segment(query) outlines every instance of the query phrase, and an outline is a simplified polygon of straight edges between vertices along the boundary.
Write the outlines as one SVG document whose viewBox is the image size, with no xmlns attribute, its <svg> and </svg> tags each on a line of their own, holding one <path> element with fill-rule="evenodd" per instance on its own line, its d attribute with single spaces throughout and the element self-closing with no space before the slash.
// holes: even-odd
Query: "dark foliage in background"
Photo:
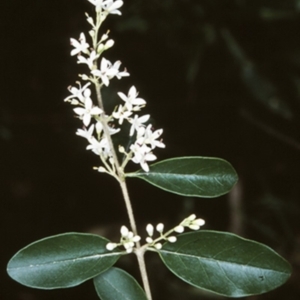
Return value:
<svg viewBox="0 0 300 300">
<path fill-rule="evenodd" d="M 172 225 L 192 211 L 207 220 L 207 229 L 230 230 L 269 245 L 278 251 L 292 263 L 294 271 L 289 283 L 274 292 L 249 299 L 299 299 L 300 231 L 299 221 L 300 209 L 300 162 L 300 0 L 150 0 L 125 0 L 122 18 L 112 16 L 105 26 L 117 43 L 107 54 L 112 61 L 120 59 L 130 72 L 131 77 L 111 85 L 106 97 L 111 97 L 114 92 L 128 89 L 133 83 L 148 102 L 148 110 L 154 118 L 155 126 L 164 128 L 164 138 L 167 148 L 158 154 L 159 158 L 189 155 L 217 156 L 229 160 L 240 174 L 240 184 L 229 196 L 216 199 L 185 199 L 155 190 L 143 183 L 130 182 L 135 211 L 141 228 L 148 222 L 163 221 Z M 0 106 L 0 145 L 1 199 L 0 220 L 1 248 L 0 273 L 1 283 L 0 298 L 5 300 L 68 299 L 98 299 L 90 282 L 73 289 L 54 291 L 38 291 L 25 288 L 10 280 L 5 272 L 6 263 L 17 250 L 38 238 L 67 231 L 98 232 L 111 238 L 127 220 L 120 193 L 111 179 L 96 173 L 91 168 L 98 163 L 95 156 L 85 150 L 85 143 L 74 134 L 79 123 L 63 100 L 68 95 L 67 86 L 74 83 L 81 68 L 70 55 L 69 37 L 78 37 L 80 32 L 87 29 L 84 12 L 92 8 L 83 0 L 13 0 L 0 2 L 1 37 L 0 58 L 1 81 Z M 160 265 L 149 253 L 148 257 L 150 278 L 156 299 L 183 299 L 178 288 L 186 291 L 185 299 L 217 299 L 178 282 L 167 270 L 157 271 Z M 138 274 L 128 260 L 123 262 L 131 273 Z"/>
</svg>

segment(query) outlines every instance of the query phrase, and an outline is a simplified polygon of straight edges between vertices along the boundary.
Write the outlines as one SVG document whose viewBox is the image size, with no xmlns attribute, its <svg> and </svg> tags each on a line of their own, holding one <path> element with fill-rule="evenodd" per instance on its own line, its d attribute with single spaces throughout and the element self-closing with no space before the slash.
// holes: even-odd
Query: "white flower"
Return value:
<svg viewBox="0 0 300 300">
<path fill-rule="evenodd" d="M 103 154 L 101 153 L 103 152 L 102 150 L 105 145 L 105 141 L 100 140 L 99 142 L 95 137 L 92 137 L 89 141 L 90 143 L 91 144 L 86 147 L 87 150 L 91 150 L 93 152 L 97 155 Z"/>
<path fill-rule="evenodd" d="M 126 111 L 122 105 L 119 105 L 118 110 L 114 112 L 112 113 L 114 114 L 112 114 L 115 119 L 118 119 L 118 123 L 121 125 L 123 123 L 124 119 L 128 119 L 129 117 L 132 113 L 131 111 Z"/>
<path fill-rule="evenodd" d="M 126 77 L 130 75 L 126 70 L 126 69 L 123 71 L 119 71 L 119 68 L 121 64 L 121 61 L 116 61 L 112 67 L 110 68 L 115 71 L 115 77 L 116 75 L 117 79 L 121 79 L 122 77 Z"/>
<path fill-rule="evenodd" d="M 120 231 L 121 235 L 121 239 L 120 243 L 123 245 L 126 250 L 127 253 L 131 253 L 133 250 L 134 245 L 135 247 L 135 243 L 140 241 L 140 236 L 132 234 L 134 233 L 130 231 L 129 231 L 127 227 L 126 226 L 122 226 Z"/>
<path fill-rule="evenodd" d="M 97 155 L 102 155 L 106 158 L 111 156 L 111 153 L 109 144 L 107 138 L 103 138 L 99 141 L 94 137 L 92 137 L 89 141 L 90 145 L 88 145 L 86 149 L 89 150 L 90 150 Z"/>
<path fill-rule="evenodd" d="M 115 71 L 110 69 L 112 65 L 111 62 L 103 57 L 100 64 L 100 70 L 93 70 L 91 73 L 96 76 L 101 78 L 103 84 L 107 86 L 109 85 L 109 79 L 115 76 Z"/>
<path fill-rule="evenodd" d="M 105 11 L 107 15 L 110 14 L 116 14 L 121 15 L 121 12 L 117 9 L 119 8 L 123 5 L 123 1 L 117 0 L 116 1 L 110 0 L 102 1 L 104 0 L 87 0 L 95 6 L 97 12 Z"/>
<path fill-rule="evenodd" d="M 95 70 L 91 71 L 92 74 L 96 76 L 101 78 L 102 82 L 105 86 L 108 86 L 109 84 L 109 80 L 116 76 L 119 80 L 121 77 L 128 76 L 130 74 L 125 71 L 120 73 L 118 69 L 121 63 L 120 61 L 115 62 L 115 63 L 113 66 L 111 62 L 103 57 L 100 64 L 100 70 Z"/>
<path fill-rule="evenodd" d="M 156 160 L 156 156 L 152 153 L 150 152 L 151 150 L 151 148 L 150 148 L 145 145 L 140 145 L 137 143 L 134 144 L 130 146 L 130 150 L 133 152 L 134 156 L 131 160 L 135 163 L 140 164 L 140 165 L 145 172 L 149 172 L 149 165 L 148 167 L 147 161 L 152 161 Z"/>
<path fill-rule="evenodd" d="M 135 86 L 132 86 L 129 90 L 128 94 L 127 96 L 121 92 L 118 92 L 119 97 L 124 101 L 126 106 L 129 111 L 132 111 L 133 105 L 145 105 L 146 103 L 146 101 L 145 100 L 141 98 L 137 98 L 138 94 L 137 90 L 136 90 Z"/>
<path fill-rule="evenodd" d="M 81 52 L 86 53 L 90 52 L 88 50 L 89 46 L 90 47 L 86 40 L 84 33 L 81 33 L 78 41 L 75 39 L 71 38 L 70 41 L 72 46 L 76 48 L 71 51 L 71 56 L 73 56 Z"/>
<path fill-rule="evenodd" d="M 79 84 L 79 89 L 75 87 L 70 87 L 68 88 L 72 95 L 69 96 L 64 99 L 65 102 L 69 100 L 70 99 L 78 98 L 81 102 L 84 102 L 84 98 L 87 96 L 82 93 L 87 89 L 88 90 L 90 90 L 86 88 L 91 84 L 90 82 L 85 85 L 82 88 L 80 82 L 77 82 L 78 86 Z"/>
<path fill-rule="evenodd" d="M 103 126 L 101 122 L 98 121 L 96 124 L 96 131 L 99 136 L 103 130 Z M 116 128 L 109 126 L 108 127 L 108 128 L 110 135 L 113 135 L 117 133 L 121 130 L 120 128 Z"/>
<path fill-rule="evenodd" d="M 103 0 L 87 0 L 94 5 L 96 9 L 97 12 L 100 12 L 102 8 L 102 4 Z"/>
<path fill-rule="evenodd" d="M 103 2 L 102 6 L 103 10 L 104 10 L 109 14 L 116 14 L 121 15 L 121 12 L 117 9 L 119 8 L 123 5 L 123 1 L 117 0 L 115 1 L 111 0 L 107 0 Z"/>
<path fill-rule="evenodd" d="M 81 107 L 74 108 L 74 112 L 79 115 L 81 119 L 82 119 L 85 126 L 88 126 L 90 123 L 92 115 L 98 115 L 102 113 L 103 112 L 99 107 L 95 106 L 94 107 L 92 101 L 90 98 L 86 98 L 85 100 L 84 107 L 85 108 Z"/>
<path fill-rule="evenodd" d="M 116 134 L 117 133 L 121 130 L 120 128 L 116 128 L 108 126 L 110 127 L 108 127 L 110 135 Z"/>
<path fill-rule="evenodd" d="M 93 124 L 89 127 L 88 131 L 84 126 L 84 129 L 77 129 L 76 135 L 86 138 L 88 140 L 90 140 L 92 138 L 94 130 L 94 124 Z"/>
<path fill-rule="evenodd" d="M 150 123 L 147 127 L 145 132 L 144 143 L 149 144 L 150 144 L 152 149 L 153 149 L 156 147 L 165 148 L 165 146 L 162 142 L 157 140 L 161 135 L 163 131 L 162 129 L 157 130 L 153 132 L 151 128 L 152 128 L 152 125 Z"/>
<path fill-rule="evenodd" d="M 138 117 L 138 115 L 135 115 L 133 119 L 129 119 L 129 121 L 132 125 L 131 126 L 129 135 L 132 136 L 133 136 L 135 129 L 137 132 L 139 128 L 143 126 L 143 123 L 147 122 L 149 120 L 150 116 L 149 114 L 147 115 L 143 115 L 145 116 Z"/>
<path fill-rule="evenodd" d="M 88 66 L 92 71 L 93 67 L 94 61 L 100 56 L 93 50 L 88 58 L 86 58 L 83 56 L 82 55 L 78 56 L 78 61 L 79 65 L 80 63 L 84 63 L 88 65 Z"/>
</svg>

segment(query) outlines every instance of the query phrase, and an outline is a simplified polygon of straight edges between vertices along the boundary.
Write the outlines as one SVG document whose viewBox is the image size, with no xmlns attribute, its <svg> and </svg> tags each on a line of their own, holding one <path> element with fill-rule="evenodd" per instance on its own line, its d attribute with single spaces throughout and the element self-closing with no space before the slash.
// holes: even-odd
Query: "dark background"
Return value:
<svg viewBox="0 0 300 300">
<path fill-rule="evenodd" d="M 125 0 L 122 17 L 112 16 L 103 25 L 105 30 L 109 28 L 116 45 L 104 56 L 113 61 L 120 59 L 130 73 L 130 77 L 111 84 L 107 92 L 107 98 L 118 90 L 126 91 L 133 83 L 148 102 L 145 111 L 153 116 L 156 128 L 164 128 L 165 149 L 156 152 L 159 159 L 188 155 L 217 156 L 230 161 L 239 174 L 240 180 L 234 191 L 226 196 L 215 199 L 186 199 L 157 190 L 143 182 L 128 181 L 139 228 L 143 228 L 149 222 L 163 222 L 168 226 L 173 226 L 184 217 L 194 212 L 206 220 L 206 229 L 231 231 L 271 246 L 293 265 L 293 274 L 286 284 L 273 292 L 246 299 L 299 299 L 300 233 L 300 174 L 300 0 L 150 0 Z M 128 224 L 124 205 L 116 181 L 91 169 L 98 164 L 96 156 L 85 150 L 86 142 L 74 134 L 80 125 L 74 117 L 71 107 L 62 101 L 68 94 L 67 87 L 74 84 L 81 69 L 70 55 L 69 37 L 78 38 L 80 33 L 89 29 L 83 12 L 93 13 L 93 6 L 83 0 L 10 0 L 0 2 L 1 45 L 0 50 L 0 170 L 1 174 L 0 191 L 1 198 L 0 221 L 1 254 L 0 261 L 0 300 L 97 299 L 91 281 L 72 289 L 49 291 L 32 290 L 12 281 L 5 272 L 7 262 L 16 251 L 35 240 L 51 235 L 70 231 L 95 232 L 113 239 L 122 224 Z M 146 255 L 154 299 L 217 299 L 222 298 L 203 293 L 182 283 L 166 270 L 152 253 Z M 137 270 L 130 265 L 136 258 L 128 257 L 120 265 L 139 278 Z"/>
</svg>

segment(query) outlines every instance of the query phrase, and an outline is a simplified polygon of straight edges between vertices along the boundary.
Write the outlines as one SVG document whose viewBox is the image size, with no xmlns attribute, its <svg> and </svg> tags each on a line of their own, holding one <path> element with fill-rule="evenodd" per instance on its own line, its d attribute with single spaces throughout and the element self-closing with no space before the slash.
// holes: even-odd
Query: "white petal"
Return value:
<svg viewBox="0 0 300 300">
<path fill-rule="evenodd" d="M 147 163 L 145 162 L 141 162 L 140 164 L 142 168 L 145 172 L 149 172 L 149 167 Z"/>
<path fill-rule="evenodd" d="M 83 123 L 86 127 L 87 126 L 90 124 L 91 119 L 91 115 L 89 114 L 85 114 L 83 117 Z"/>
<path fill-rule="evenodd" d="M 103 112 L 101 108 L 100 110 L 100 108 L 96 106 L 92 108 L 90 112 L 91 112 L 92 115 L 98 115 L 102 113 Z"/>
<path fill-rule="evenodd" d="M 79 115 L 83 115 L 84 114 L 86 110 L 84 108 L 78 107 L 73 109 L 75 113 Z"/>
</svg>

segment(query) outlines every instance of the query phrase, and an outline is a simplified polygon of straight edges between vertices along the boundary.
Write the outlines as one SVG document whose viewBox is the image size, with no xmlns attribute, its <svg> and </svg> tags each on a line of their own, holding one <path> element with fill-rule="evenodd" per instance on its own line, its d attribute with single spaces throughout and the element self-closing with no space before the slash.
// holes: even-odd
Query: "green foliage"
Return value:
<svg viewBox="0 0 300 300">
<path fill-rule="evenodd" d="M 15 254 L 9 262 L 7 269 L 8 273 L 13 279 L 22 284 L 31 287 L 45 289 L 65 288 L 78 285 L 87 280 L 96 276 L 111 267 L 119 258 L 121 254 L 120 252 L 107 252 L 106 247 L 108 240 L 97 235 L 77 233 L 67 233 L 45 238 L 35 242 L 25 247 Z"/>
<path fill-rule="evenodd" d="M 286 282 L 291 273 L 291 267 L 286 261 L 270 248 L 262 244 L 252 241 L 244 239 L 233 234 L 213 231 L 199 231 L 180 235 L 176 243 L 166 243 L 160 251 L 160 256 L 167 267 L 176 275 L 183 280 L 194 286 L 219 294 L 230 297 L 241 297 L 264 293 L 274 289 Z"/>
<path fill-rule="evenodd" d="M 150 170 L 148 173 L 141 170 L 135 173 L 126 174 L 127 177 L 136 177 L 144 180 L 157 187 L 170 192 L 184 196 L 203 197 L 210 198 L 219 196 L 228 193 L 236 183 L 238 178 L 236 172 L 230 163 L 222 159 L 206 157 L 178 157 L 161 161 L 150 166 Z"/>
<path fill-rule="evenodd" d="M 123 270 L 118 268 L 113 267 L 94 278 L 94 285 L 98 295 L 102 300 L 148 300 L 143 290 L 134 278 L 129 274 Z"/>
</svg>

